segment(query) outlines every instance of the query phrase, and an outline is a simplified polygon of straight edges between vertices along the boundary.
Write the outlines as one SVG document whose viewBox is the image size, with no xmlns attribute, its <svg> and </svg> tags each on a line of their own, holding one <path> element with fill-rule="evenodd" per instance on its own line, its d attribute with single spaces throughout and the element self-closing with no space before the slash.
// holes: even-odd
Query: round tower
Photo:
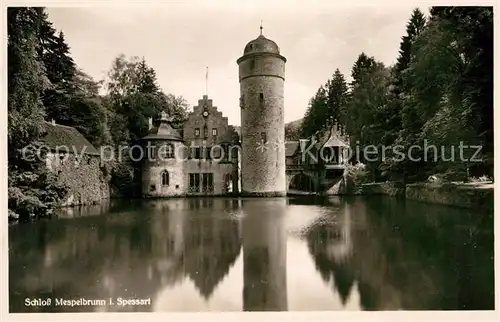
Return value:
<svg viewBox="0 0 500 322">
<path fill-rule="evenodd" d="M 237 60 L 239 67 L 241 121 L 241 142 L 242 146 L 241 167 L 242 185 L 241 189 L 243 195 L 263 196 L 286 196 L 286 188 L 284 128 L 284 79 L 286 58 L 282 56 L 276 43 L 263 36 L 261 26 L 261 33 L 259 37 L 251 41 L 245 46 L 243 56 Z"/>
<path fill-rule="evenodd" d="M 162 111 L 158 126 L 153 127 L 151 119 L 148 135 L 141 139 L 145 148 L 142 163 L 142 193 L 144 197 L 164 197 L 177 196 L 186 194 L 184 178 L 184 147 L 183 140 L 179 133 L 171 125 L 166 113 Z"/>
</svg>

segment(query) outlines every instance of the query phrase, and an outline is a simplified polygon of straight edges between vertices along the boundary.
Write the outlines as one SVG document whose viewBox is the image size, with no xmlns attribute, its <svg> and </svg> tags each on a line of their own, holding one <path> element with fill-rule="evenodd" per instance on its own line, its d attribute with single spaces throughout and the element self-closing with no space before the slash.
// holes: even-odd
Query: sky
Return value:
<svg viewBox="0 0 500 322">
<path fill-rule="evenodd" d="M 150 2 L 116 5 L 88 5 L 80 7 L 48 7 L 49 19 L 57 30 L 62 30 L 70 47 L 70 52 L 77 65 L 96 80 L 105 79 L 114 58 L 120 54 L 143 57 L 156 72 L 158 83 L 164 92 L 182 96 L 186 99 L 191 109 L 206 93 L 234 126 L 240 124 L 238 68 L 236 61 L 242 54 L 246 43 L 259 36 L 261 20 L 264 35 L 278 44 L 281 54 L 287 58 L 285 80 L 285 123 L 302 118 L 309 101 L 319 87 L 329 79 L 337 68 L 349 79 L 351 68 L 358 55 L 363 52 L 388 65 L 393 64 L 398 56 L 399 45 L 412 10 L 418 6 L 426 15 L 429 7 L 420 3 L 404 2 L 397 5 L 382 2 L 370 3 L 353 2 L 349 5 L 323 1 L 255 1 L 236 1 Z M 208 66 L 208 83 L 205 77 Z"/>
</svg>

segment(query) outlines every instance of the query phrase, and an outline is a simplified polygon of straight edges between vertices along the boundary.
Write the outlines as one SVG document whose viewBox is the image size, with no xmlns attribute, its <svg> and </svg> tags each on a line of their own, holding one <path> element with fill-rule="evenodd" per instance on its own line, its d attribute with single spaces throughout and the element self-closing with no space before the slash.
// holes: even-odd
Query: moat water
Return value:
<svg viewBox="0 0 500 322">
<path fill-rule="evenodd" d="M 56 218 L 28 224 L 17 224 L 9 226 L 9 248 L 10 312 L 79 312 L 138 311 L 142 312 L 300 310 L 459 310 L 494 309 L 493 213 L 392 199 L 388 197 L 326 198 L 294 198 L 248 199 L 183 199 L 128 201 L 118 201 L 94 207 L 68 210 Z M 125 305 L 120 299 L 137 299 L 136 305 Z"/>
</svg>

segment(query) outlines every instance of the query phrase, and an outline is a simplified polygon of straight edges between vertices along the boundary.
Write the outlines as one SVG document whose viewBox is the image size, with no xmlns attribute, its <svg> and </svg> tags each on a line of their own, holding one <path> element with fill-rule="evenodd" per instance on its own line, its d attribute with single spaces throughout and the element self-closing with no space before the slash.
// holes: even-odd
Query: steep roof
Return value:
<svg viewBox="0 0 500 322">
<path fill-rule="evenodd" d="M 347 147 L 349 146 L 345 143 L 335 135 L 332 135 L 328 140 L 323 146 L 330 147 Z"/>
<path fill-rule="evenodd" d="M 153 139 L 162 140 L 183 141 L 183 139 L 177 130 L 172 127 L 168 118 L 164 110 L 161 115 L 160 123 L 149 131 L 148 135 L 142 138 L 142 140 L 151 140 Z"/>
<path fill-rule="evenodd" d="M 82 153 L 93 155 L 99 155 L 99 151 L 76 129 L 73 127 L 56 124 L 54 123 L 44 122 L 43 127 L 45 135 L 42 135 L 42 141 L 53 151 L 57 149 L 59 152 Z"/>
</svg>

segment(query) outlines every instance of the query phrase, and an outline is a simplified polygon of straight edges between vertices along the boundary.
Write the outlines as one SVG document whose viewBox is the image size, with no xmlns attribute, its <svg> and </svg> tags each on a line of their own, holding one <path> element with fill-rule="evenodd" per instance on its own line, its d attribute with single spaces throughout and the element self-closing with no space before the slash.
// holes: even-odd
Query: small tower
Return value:
<svg viewBox="0 0 500 322">
<path fill-rule="evenodd" d="M 160 116 L 159 124 L 149 129 L 149 134 L 141 139 L 144 149 L 144 153 L 142 161 L 142 195 L 145 197 L 165 197 L 182 195 L 186 194 L 184 180 L 184 157 L 183 140 L 179 133 L 171 125 L 167 114 L 163 111 Z M 148 126 L 153 126 L 151 122 Z"/>
<path fill-rule="evenodd" d="M 281 55 L 279 48 L 275 42 L 263 36 L 261 27 L 261 34 L 245 46 L 243 56 L 237 60 L 239 67 L 241 121 L 241 133 L 242 155 L 241 161 L 242 195 L 267 196 L 286 196 L 286 187 L 284 128 L 284 79 L 286 58 Z"/>
</svg>

